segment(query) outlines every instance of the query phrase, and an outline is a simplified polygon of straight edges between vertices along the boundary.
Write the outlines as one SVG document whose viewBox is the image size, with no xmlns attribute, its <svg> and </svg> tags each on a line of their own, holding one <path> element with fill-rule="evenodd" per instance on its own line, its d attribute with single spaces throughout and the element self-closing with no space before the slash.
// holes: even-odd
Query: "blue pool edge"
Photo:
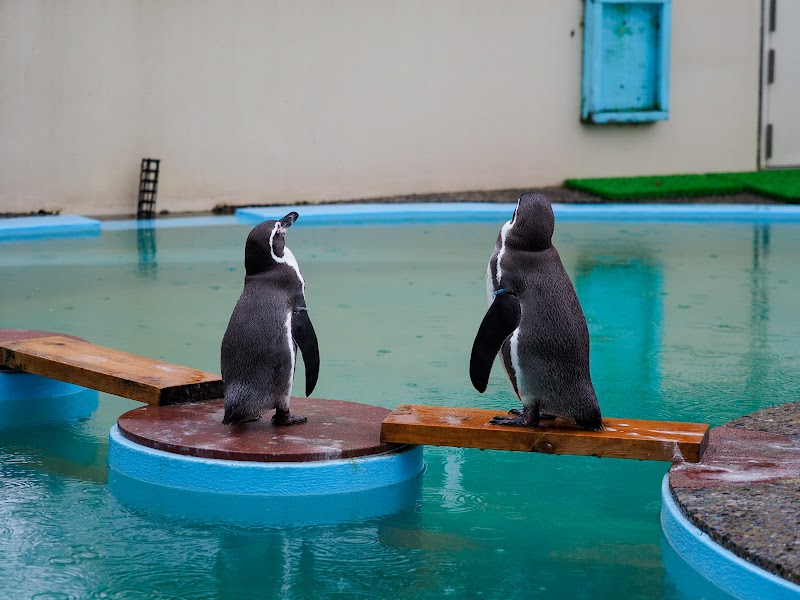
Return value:
<svg viewBox="0 0 800 600">
<path fill-rule="evenodd" d="M 100 220 L 74 215 L 48 215 L 46 216 L 31 216 L 4 218 L 0 218 L 0 241 L 37 239 L 53 237 L 92 236 L 99 236 L 101 232 L 101 224 Z"/>
<path fill-rule="evenodd" d="M 203 458 L 172 453 L 144 446 L 126 439 L 115 424 L 109 432 L 108 468 L 135 480 L 170 488 L 210 493 L 274 497 L 324 495 L 364 491 L 393 485 L 413 478 L 424 471 L 423 446 L 405 446 L 387 453 L 346 459 L 303 462 L 258 462 Z"/>
<path fill-rule="evenodd" d="M 297 225 L 361 225 L 431 223 L 500 222 L 510 219 L 516 203 L 464 202 L 420 202 L 414 203 L 370 203 L 291 205 L 275 205 L 238 208 L 233 215 L 174 216 L 148 220 L 122 219 L 105 221 L 76 215 L 58 215 L 0 218 L 0 242 L 58 237 L 99 236 L 102 232 L 144 229 L 163 229 L 240 224 L 253 225 L 268 219 L 280 218 L 289 212 L 296 211 L 301 215 Z M 580 204 L 552 203 L 557 221 L 616 221 L 705 223 L 710 222 L 742 222 L 800 223 L 800 205 L 722 204 L 624 204 L 620 203 Z"/>
<path fill-rule="evenodd" d="M 281 206 L 250 207 L 237 209 L 235 213 L 236 219 L 243 223 L 255 224 L 268 219 L 279 219 L 288 212 L 295 211 L 301 214 L 297 224 L 389 224 L 448 222 L 484 222 L 497 219 L 509 220 L 517 203 L 465 203 L 411 203 Z M 724 204 L 575 204 L 553 203 L 555 218 L 560 221 L 627 221 L 658 222 L 712 222 L 716 221 L 737 222 L 800 222 L 800 205 Z"/>
<path fill-rule="evenodd" d="M 667 541 L 679 556 L 706 579 L 724 591 L 738 598 L 769 598 L 773 600 L 796 600 L 800 595 L 800 587 L 741 558 L 716 543 L 706 534 L 689 522 L 673 499 L 669 484 L 669 473 L 662 480 L 661 493 L 662 497 L 661 526 Z"/>
</svg>

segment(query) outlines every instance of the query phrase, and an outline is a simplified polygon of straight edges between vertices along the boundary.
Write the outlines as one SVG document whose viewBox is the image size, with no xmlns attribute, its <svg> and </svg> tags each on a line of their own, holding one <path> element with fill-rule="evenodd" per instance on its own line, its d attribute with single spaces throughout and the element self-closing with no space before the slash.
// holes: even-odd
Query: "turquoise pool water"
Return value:
<svg viewBox="0 0 800 600">
<path fill-rule="evenodd" d="M 203 518 L 164 515 L 120 500 L 107 485 L 107 433 L 120 414 L 140 404 L 104 394 L 92 416 L 75 423 L 0 428 L 0 598 L 293 598 L 362 597 L 425 598 L 726 598 L 694 574 L 664 543 L 659 525 L 660 481 L 669 464 L 427 447 L 427 468 L 418 489 L 387 514 L 332 524 L 244 525 L 211 513 Z M 799 270 L 800 226 L 790 224 L 557 222 L 555 241 L 585 309 L 592 339 L 592 372 L 605 416 L 710 422 L 712 426 L 764 406 L 795 399 L 800 370 Z M 315 395 L 393 407 L 406 402 L 505 409 L 518 405 L 500 368 L 496 367 L 485 395 L 472 390 L 467 371 L 471 342 L 486 308 L 484 276 L 487 261 L 501 222 L 388 226 L 302 226 L 302 213 L 287 239 L 307 279 L 307 297 L 323 357 Z M 250 225 L 103 232 L 99 238 L 24 241 L 0 243 L 0 327 L 41 329 L 75 334 L 101 345 L 218 372 L 218 345 L 243 281 L 243 244 Z"/>
</svg>

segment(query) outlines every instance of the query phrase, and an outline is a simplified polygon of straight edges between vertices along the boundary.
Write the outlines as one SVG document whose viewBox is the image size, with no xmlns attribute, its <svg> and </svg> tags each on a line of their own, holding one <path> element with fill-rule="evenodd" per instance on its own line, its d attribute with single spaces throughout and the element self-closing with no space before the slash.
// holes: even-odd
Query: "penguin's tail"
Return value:
<svg viewBox="0 0 800 600">
<path fill-rule="evenodd" d="M 226 406 L 222 422 L 223 424 L 228 425 L 242 421 L 238 417 L 237 412 L 234 407 Z"/>
<path fill-rule="evenodd" d="M 581 429 L 591 431 L 602 431 L 604 428 L 600 412 L 601 411 L 597 410 L 593 411 L 591 415 L 582 416 L 575 419 L 576 425 Z"/>
<path fill-rule="evenodd" d="M 253 415 L 240 409 L 239 407 L 235 406 L 230 407 L 226 406 L 223 418 L 222 423 L 226 425 L 248 422 L 257 421 L 261 419 L 261 415 Z"/>
<path fill-rule="evenodd" d="M 249 402 L 244 390 L 237 386 L 226 386 L 224 403 L 225 407 L 222 423 L 226 425 L 258 420 L 262 417 L 253 411 L 253 403 Z"/>
</svg>

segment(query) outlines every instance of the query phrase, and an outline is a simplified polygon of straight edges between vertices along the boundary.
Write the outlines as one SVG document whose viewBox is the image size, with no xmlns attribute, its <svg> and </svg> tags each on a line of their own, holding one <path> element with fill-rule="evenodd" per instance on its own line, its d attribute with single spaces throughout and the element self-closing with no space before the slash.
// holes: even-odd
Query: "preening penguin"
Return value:
<svg viewBox="0 0 800 600">
<path fill-rule="evenodd" d="M 485 392 L 494 359 L 501 351 L 502 361 L 515 392 L 523 404 L 523 411 L 511 410 L 517 417 L 494 417 L 492 424 L 538 426 L 540 418 L 556 416 L 572 421 L 581 429 L 601 430 L 603 426 L 599 407 L 589 371 L 589 336 L 585 318 L 573 286 L 551 241 L 554 228 L 554 215 L 549 201 L 542 194 L 526 193 L 520 197 L 512 219 L 502 227 L 487 269 L 487 293 L 490 306 L 478 330 L 471 353 L 470 378 L 478 392 Z"/>
<path fill-rule="evenodd" d="M 298 213 L 292 211 L 279 221 L 269 220 L 258 225 L 249 233 L 245 248 L 245 264 L 246 274 L 243 291 L 233 311 L 221 345 L 221 372 L 224 383 L 224 425 L 259 420 L 266 410 L 276 409 L 272 422 L 276 425 L 290 425 L 307 421 L 306 417 L 290 415 L 289 405 L 294 373 L 297 348 L 301 349 L 306 371 L 306 396 L 311 394 L 317 382 L 319 366 L 319 354 L 316 334 L 309 318 L 304 295 L 305 283 L 294 255 L 285 245 L 285 233 L 298 217 Z"/>
</svg>

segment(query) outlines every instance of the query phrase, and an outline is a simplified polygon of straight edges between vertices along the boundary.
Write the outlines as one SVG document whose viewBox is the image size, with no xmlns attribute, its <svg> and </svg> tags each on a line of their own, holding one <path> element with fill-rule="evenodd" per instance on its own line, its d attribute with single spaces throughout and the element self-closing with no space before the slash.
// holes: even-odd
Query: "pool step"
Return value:
<svg viewBox="0 0 800 600">
<path fill-rule="evenodd" d="M 412 444 L 578 455 L 676 462 L 699 462 L 707 446 L 709 426 L 705 424 L 613 418 L 604 418 L 605 429 L 599 432 L 583 431 L 562 420 L 544 421 L 536 428 L 492 425 L 488 422 L 502 411 L 492 410 L 403 404 L 396 409 L 382 422 L 381 441 L 389 443 Z"/>
<path fill-rule="evenodd" d="M 50 336 L 6 341 L 0 340 L 0 365 L 14 369 L 63 381 L 153 405 L 167 405 L 195 401 L 203 401 L 223 397 L 222 381 L 219 375 L 123 352 L 65 336 Z"/>
</svg>

